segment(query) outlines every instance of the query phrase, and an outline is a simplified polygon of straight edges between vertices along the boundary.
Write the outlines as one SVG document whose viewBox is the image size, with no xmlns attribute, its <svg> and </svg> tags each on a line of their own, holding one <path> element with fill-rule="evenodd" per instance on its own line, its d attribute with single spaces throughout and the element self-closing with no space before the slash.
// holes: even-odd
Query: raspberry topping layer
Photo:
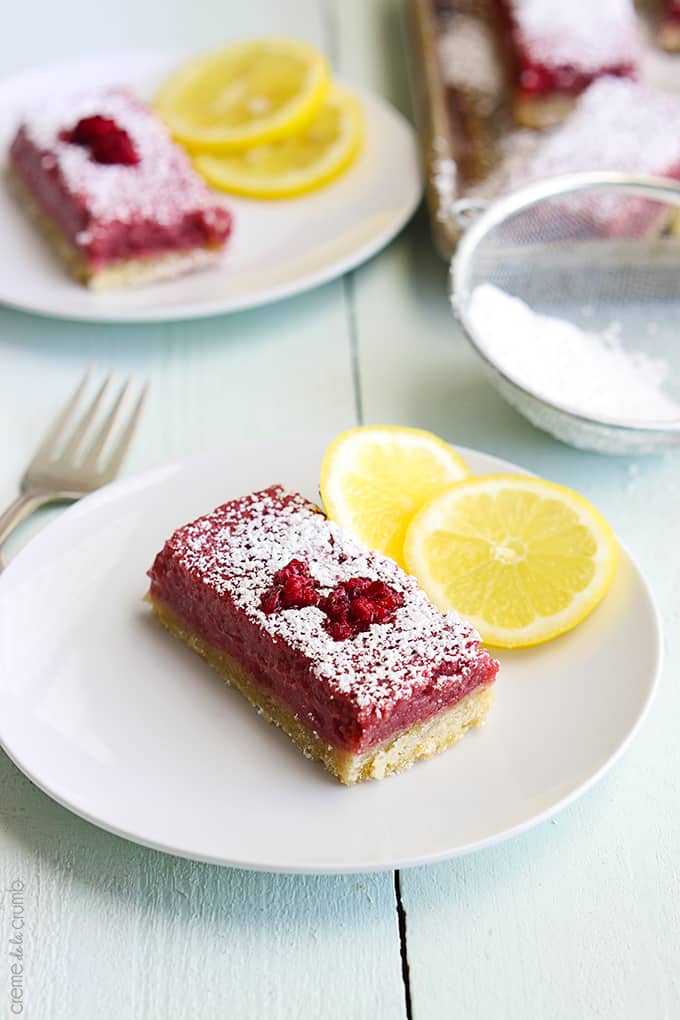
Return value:
<svg viewBox="0 0 680 1020">
<path fill-rule="evenodd" d="M 403 595 L 391 586 L 380 580 L 372 580 L 366 577 L 358 577 L 339 582 L 319 604 L 329 621 L 325 624 L 328 633 L 337 641 L 353 638 L 377 624 L 394 624 L 396 611 L 404 605 Z"/>
<path fill-rule="evenodd" d="M 273 584 L 262 596 L 260 608 L 268 615 L 274 612 L 316 606 L 327 616 L 324 626 L 334 640 L 346 640 L 368 630 L 372 624 L 384 624 L 392 622 L 397 609 L 403 605 L 403 596 L 384 582 L 362 577 L 351 578 L 347 581 L 340 581 L 325 595 L 321 595 L 319 583 L 311 576 L 307 563 L 294 559 L 274 574 Z"/>
<path fill-rule="evenodd" d="M 318 605 L 321 597 L 318 588 L 318 583 L 312 578 L 307 564 L 297 559 L 293 559 L 274 574 L 272 586 L 262 596 L 260 607 L 266 614 L 294 608 L 302 608 Z"/>
<path fill-rule="evenodd" d="M 287 704 L 304 723 L 329 743 L 355 751 L 364 750 L 396 732 L 456 702 L 476 687 L 493 681 L 499 665 L 479 645 L 479 635 L 454 613 L 442 614 L 431 605 L 417 583 L 393 561 L 365 548 L 327 519 L 306 499 L 276 486 L 232 502 L 177 530 L 167 543 L 150 570 L 152 596 L 169 608 L 183 623 L 211 645 L 236 658 L 264 689 Z"/>
<path fill-rule="evenodd" d="M 172 141 L 162 123 L 145 104 L 123 88 L 111 88 L 91 95 L 47 97 L 42 105 L 28 114 L 19 129 L 9 151 L 12 168 L 37 204 L 95 269 L 117 259 L 224 246 L 231 229 L 231 217 L 195 171 L 186 153 Z"/>
</svg>

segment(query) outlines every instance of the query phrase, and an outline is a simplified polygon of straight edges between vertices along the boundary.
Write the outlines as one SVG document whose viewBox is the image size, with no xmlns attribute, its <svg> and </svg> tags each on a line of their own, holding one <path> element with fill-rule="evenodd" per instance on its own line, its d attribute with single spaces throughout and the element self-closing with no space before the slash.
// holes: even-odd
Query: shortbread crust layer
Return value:
<svg viewBox="0 0 680 1020">
<path fill-rule="evenodd" d="M 141 286 L 172 278 L 218 262 L 222 255 L 222 248 L 208 247 L 181 252 L 165 252 L 157 255 L 115 260 L 98 269 L 91 267 L 81 252 L 71 243 L 51 217 L 41 208 L 12 168 L 7 168 L 7 175 L 9 186 L 15 198 L 49 243 L 53 251 L 73 279 L 93 290 L 106 290 L 120 287 Z"/>
<path fill-rule="evenodd" d="M 266 721 L 282 729 L 306 757 L 319 762 L 346 786 L 370 779 L 381 779 L 391 774 L 405 770 L 419 760 L 426 759 L 446 749 L 462 738 L 468 729 L 482 725 L 493 703 L 492 685 L 484 684 L 467 694 L 458 702 L 444 709 L 428 719 L 415 723 L 366 751 L 355 753 L 328 743 L 301 722 L 291 710 L 258 686 L 251 675 L 232 657 L 217 649 L 194 633 L 164 604 L 149 594 L 148 599 L 155 615 L 162 625 L 199 655 L 231 686 L 237 689 L 260 713 Z"/>
</svg>

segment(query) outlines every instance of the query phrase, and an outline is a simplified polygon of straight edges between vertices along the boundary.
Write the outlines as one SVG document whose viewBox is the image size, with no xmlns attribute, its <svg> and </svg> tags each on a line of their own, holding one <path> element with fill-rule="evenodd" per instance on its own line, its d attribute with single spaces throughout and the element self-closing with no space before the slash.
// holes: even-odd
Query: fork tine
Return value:
<svg viewBox="0 0 680 1020">
<path fill-rule="evenodd" d="M 133 437 L 142 412 L 148 390 L 148 383 L 145 383 L 135 406 L 119 439 L 113 448 L 105 466 L 102 471 L 108 478 L 115 477 L 124 459 Z"/>
<path fill-rule="evenodd" d="M 89 365 L 71 397 L 57 415 L 34 454 L 27 470 L 29 470 L 45 458 L 50 458 L 55 446 L 61 436 L 79 401 L 92 375 L 93 367 Z"/>
<path fill-rule="evenodd" d="M 103 449 L 112 433 L 119 415 L 120 410 L 132 386 L 133 380 L 130 376 L 123 385 L 109 413 L 94 438 L 86 454 L 82 464 L 83 468 L 95 470 Z"/>
<path fill-rule="evenodd" d="M 82 445 L 85 438 L 92 425 L 112 379 L 112 375 L 110 373 L 104 380 L 97 393 L 76 427 L 67 443 L 61 458 L 66 461 L 73 459 L 77 454 Z"/>
</svg>

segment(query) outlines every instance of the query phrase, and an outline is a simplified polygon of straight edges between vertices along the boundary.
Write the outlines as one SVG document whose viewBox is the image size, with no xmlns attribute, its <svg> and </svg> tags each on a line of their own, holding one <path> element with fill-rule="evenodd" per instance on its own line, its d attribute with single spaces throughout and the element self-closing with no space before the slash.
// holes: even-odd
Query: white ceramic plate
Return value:
<svg viewBox="0 0 680 1020">
<path fill-rule="evenodd" d="M 410 124 L 385 101 L 357 87 L 351 86 L 362 102 L 365 120 L 365 144 L 357 160 L 341 178 L 309 196 L 278 202 L 256 201 L 220 196 L 235 216 L 234 232 L 219 267 L 143 288 L 93 293 L 70 280 L 44 241 L 0 181 L 0 234 L 7 257 L 0 262 L 0 301 L 21 309 L 62 318 L 105 322 L 162 321 L 199 317 L 258 306 L 308 289 L 342 274 L 376 253 L 405 225 L 418 204 L 422 190 L 415 135 Z M 186 54 L 151 52 L 106 56 L 34 69 L 0 82 L 0 153 L 5 153 L 22 113 L 47 94 L 76 92 L 110 84 L 129 84 L 148 99 L 165 76 Z"/>
<path fill-rule="evenodd" d="M 636 565 L 624 550 L 612 590 L 591 617 L 570 634 L 536 650 L 503 654 L 495 705 L 487 724 L 444 754 L 385 781 L 345 788 L 300 754 L 281 732 L 264 724 L 238 693 L 224 686 L 210 668 L 155 623 L 142 599 L 146 589 L 145 572 L 172 529 L 227 499 L 278 480 L 315 498 L 320 458 L 328 436 L 236 444 L 224 451 L 117 483 L 75 505 L 31 542 L 0 577 L 0 741 L 15 763 L 50 796 L 95 824 L 143 844 L 195 859 L 250 868 L 294 872 L 357 872 L 428 862 L 468 852 L 514 835 L 554 813 L 589 787 L 620 754 L 639 725 L 651 700 L 660 662 L 660 630 L 653 599 Z M 519 470 L 488 455 L 462 450 L 474 472 Z"/>
</svg>

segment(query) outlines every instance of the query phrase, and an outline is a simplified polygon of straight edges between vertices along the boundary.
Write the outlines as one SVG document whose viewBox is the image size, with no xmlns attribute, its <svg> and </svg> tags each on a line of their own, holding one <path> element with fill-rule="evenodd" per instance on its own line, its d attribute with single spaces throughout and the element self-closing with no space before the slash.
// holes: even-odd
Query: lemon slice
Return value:
<svg viewBox="0 0 680 1020">
<path fill-rule="evenodd" d="M 468 476 L 469 471 L 463 460 L 442 440 L 430 433 L 417 429 L 383 426 L 350 429 L 338 435 L 326 450 L 321 467 L 320 491 L 325 510 L 330 518 L 347 529 L 367 545 L 391 557 L 403 566 L 403 543 L 407 528 L 416 511 L 425 503 L 457 481 Z"/>
<path fill-rule="evenodd" d="M 431 600 L 442 609 L 456 609 L 477 628 L 485 642 L 500 647 L 519 647 L 539 644 L 573 628 L 595 608 L 610 587 L 617 560 L 617 542 L 607 522 L 584 497 L 565 487 L 527 476 L 494 475 L 461 481 L 428 503 L 412 520 L 405 539 L 405 560 L 410 571 L 415 574 Z"/>
<path fill-rule="evenodd" d="M 349 93 L 334 86 L 326 99 L 306 124 L 292 135 L 255 146 L 239 153 L 223 156 L 197 155 L 194 161 L 197 170 L 214 186 L 222 190 L 245 196 L 270 199 L 290 197 L 317 189 L 342 173 L 354 159 L 360 147 L 362 131 L 362 120 L 360 105 Z"/>
<path fill-rule="evenodd" d="M 215 52 L 200 56 L 182 66 L 164 83 L 156 97 L 156 109 L 175 138 L 191 149 L 216 153 L 231 152 L 278 138 L 296 130 L 309 120 L 324 100 L 329 88 L 329 73 L 324 57 L 307 44 L 287 39 L 274 38 L 240 42 Z"/>
</svg>

